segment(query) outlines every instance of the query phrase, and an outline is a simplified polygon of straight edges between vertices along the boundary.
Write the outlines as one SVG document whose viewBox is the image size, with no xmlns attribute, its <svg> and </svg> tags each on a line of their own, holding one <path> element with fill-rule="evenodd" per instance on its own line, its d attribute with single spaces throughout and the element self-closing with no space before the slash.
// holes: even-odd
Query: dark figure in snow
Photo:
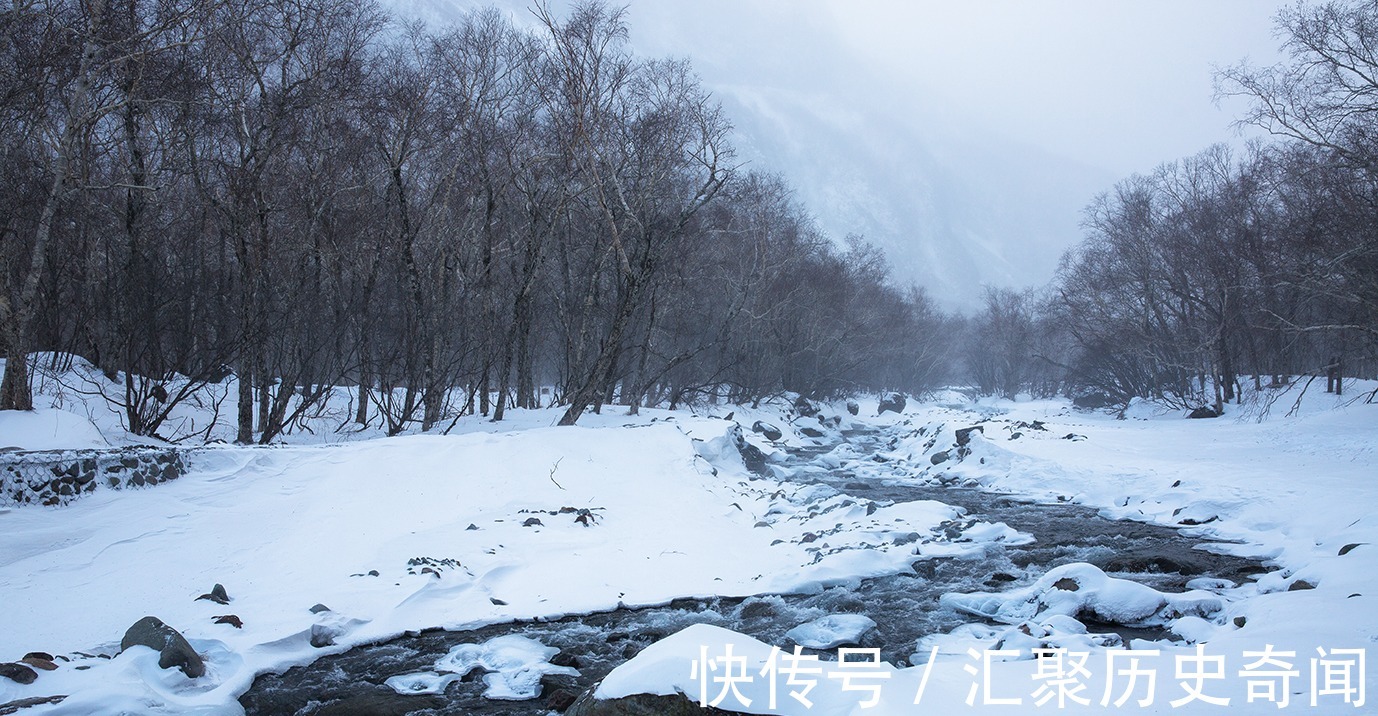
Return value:
<svg viewBox="0 0 1378 716">
<path fill-rule="evenodd" d="M 1326 392 L 1341 395 L 1342 391 L 1342 386 L 1341 363 L 1339 357 L 1332 357 L 1326 367 L 1326 373 L 1327 383 Z"/>
</svg>

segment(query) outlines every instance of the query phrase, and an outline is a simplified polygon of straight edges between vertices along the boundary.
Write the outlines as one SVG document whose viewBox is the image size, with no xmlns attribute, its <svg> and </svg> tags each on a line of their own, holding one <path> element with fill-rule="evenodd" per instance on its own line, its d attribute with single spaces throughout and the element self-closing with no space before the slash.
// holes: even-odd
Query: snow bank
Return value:
<svg viewBox="0 0 1378 716">
<path fill-rule="evenodd" d="M 51 408 L 29 411 L 0 411 L 0 448 L 15 448 L 25 450 L 56 450 L 106 447 L 110 445 L 101 431 L 90 419 L 72 412 Z"/>
</svg>

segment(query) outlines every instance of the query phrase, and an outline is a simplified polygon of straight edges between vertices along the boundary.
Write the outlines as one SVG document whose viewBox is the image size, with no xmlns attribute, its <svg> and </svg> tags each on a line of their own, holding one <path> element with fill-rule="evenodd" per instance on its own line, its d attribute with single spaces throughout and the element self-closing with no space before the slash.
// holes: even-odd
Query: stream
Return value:
<svg viewBox="0 0 1378 716">
<path fill-rule="evenodd" d="M 860 646 L 880 649 L 883 660 L 906 667 L 920 637 L 949 631 L 974 619 L 939 604 L 940 596 L 949 592 L 1002 591 L 1028 585 L 1052 567 L 1074 562 L 1090 562 L 1113 576 L 1136 580 L 1164 592 L 1182 592 L 1190 579 L 1207 576 L 1242 583 L 1267 570 L 1262 563 L 1201 548 L 1203 541 L 1167 527 L 1100 517 L 1095 509 L 1071 504 L 1040 504 L 974 489 L 915 483 L 896 470 L 893 479 L 859 475 L 846 467 L 825 472 L 809 461 L 837 443 L 790 450 L 785 466 L 794 482 L 823 482 L 846 494 L 881 502 L 934 500 L 965 509 L 965 516 L 943 528 L 953 537 L 973 522 L 1001 522 L 1036 539 L 1027 545 L 990 544 L 974 559 L 926 559 L 914 562 L 913 572 L 865 580 L 853 588 L 835 587 L 816 594 L 674 600 L 667 605 L 635 609 L 626 608 L 550 621 L 508 622 L 466 631 L 427 631 L 353 649 L 282 673 L 261 675 L 239 700 L 248 714 L 291 714 L 324 716 L 430 714 L 546 714 L 561 708 L 647 645 L 695 623 L 709 623 L 744 633 L 764 642 L 790 648 L 785 632 L 801 623 L 832 613 L 863 613 L 878 624 L 861 638 Z M 546 676 L 544 693 L 537 699 L 517 702 L 484 699 L 485 685 L 479 671 L 449 685 L 442 695 L 401 695 L 383 683 L 390 677 L 429 670 L 457 644 L 480 643 L 504 635 L 521 635 L 561 650 L 552 663 L 577 667 L 580 676 Z M 859 455 L 870 455 L 882 448 L 883 433 L 865 432 L 845 435 Z M 1164 639 L 1167 632 L 1088 623 L 1093 632 L 1118 632 L 1125 638 Z"/>
</svg>

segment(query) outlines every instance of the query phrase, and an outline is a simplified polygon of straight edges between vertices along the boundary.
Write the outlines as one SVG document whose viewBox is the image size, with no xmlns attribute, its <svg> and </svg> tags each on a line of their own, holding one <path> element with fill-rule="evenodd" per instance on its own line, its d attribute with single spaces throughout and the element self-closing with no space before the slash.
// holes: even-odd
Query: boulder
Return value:
<svg viewBox="0 0 1378 716">
<path fill-rule="evenodd" d="M 822 431 L 808 426 L 799 427 L 799 432 L 806 437 L 815 438 L 821 438 L 825 435 Z"/>
<path fill-rule="evenodd" d="M 975 431 L 984 432 L 983 426 L 978 425 L 956 430 L 955 432 L 956 442 L 958 446 L 964 446 L 968 445 L 971 439 L 971 433 Z"/>
<path fill-rule="evenodd" d="M 753 423 L 752 428 L 753 432 L 761 434 L 769 440 L 775 441 L 783 438 L 783 432 L 777 427 L 771 424 L 759 420 Z"/>
<path fill-rule="evenodd" d="M 14 663 L 0 663 L 0 677 L 6 678 L 20 684 L 32 684 L 37 678 L 37 673 L 30 667 L 22 664 Z"/>
<path fill-rule="evenodd" d="M 323 648 L 335 645 L 335 639 L 343 634 L 344 630 L 336 624 L 316 623 L 311 626 L 309 641 L 312 647 L 319 648 Z"/>
<path fill-rule="evenodd" d="M 1190 419 L 1207 419 L 1220 417 L 1221 413 L 1212 408 L 1203 406 L 1192 410 L 1187 417 Z"/>
<path fill-rule="evenodd" d="M 207 600 L 222 605 L 227 605 L 230 601 L 226 590 L 223 585 L 216 583 L 209 593 L 200 595 L 196 600 Z"/>
<path fill-rule="evenodd" d="M 946 451 L 942 451 L 935 453 L 929 458 L 932 465 L 937 465 L 941 464 L 949 459 L 949 453 Z"/>
<path fill-rule="evenodd" d="M 848 400 L 846 403 L 846 409 L 848 413 L 854 416 L 859 415 L 859 404 L 854 400 Z"/>
<path fill-rule="evenodd" d="M 146 646 L 159 652 L 159 667 L 165 669 L 177 666 L 190 678 L 197 678 L 203 675 L 205 671 L 204 662 L 181 634 L 155 617 L 146 616 L 130 627 L 126 632 L 121 642 L 121 651 L 136 645 Z"/>
<path fill-rule="evenodd" d="M 882 398 L 883 399 L 879 402 L 877 415 L 881 415 L 888 411 L 894 412 L 898 414 L 903 412 L 907 404 L 907 400 L 903 394 L 899 393 L 892 393 Z"/>
</svg>

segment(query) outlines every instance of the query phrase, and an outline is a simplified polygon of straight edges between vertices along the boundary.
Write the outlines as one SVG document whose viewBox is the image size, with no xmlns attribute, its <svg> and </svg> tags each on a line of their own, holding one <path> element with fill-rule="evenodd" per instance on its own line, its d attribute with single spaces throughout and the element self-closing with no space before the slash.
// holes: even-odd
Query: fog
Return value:
<svg viewBox="0 0 1378 716">
<path fill-rule="evenodd" d="M 785 174 L 823 229 L 836 239 L 857 233 L 887 250 L 897 281 L 919 283 L 951 309 L 972 306 L 984 284 L 1020 287 L 1040 285 L 1052 276 L 1061 253 L 1079 239 L 1081 208 L 1116 180 L 1217 143 L 1244 140 L 1231 125 L 1241 106 L 1213 99 L 1212 69 L 1245 60 L 1268 64 L 1279 58 L 1272 20 L 1281 0 L 1181 0 L 1024 2 L 1009 0 L 891 2 L 827 0 L 697 0 L 691 3 L 635 0 L 627 5 L 632 44 L 639 54 L 689 56 L 705 84 L 724 105 L 736 127 L 736 143 L 745 167 Z M 427 0 L 395 6 L 404 13 L 439 23 L 470 7 L 491 4 L 480 0 Z M 502 0 L 496 4 L 524 24 L 534 22 L 524 0 Z M 569 5 L 552 3 L 557 15 Z"/>
</svg>

